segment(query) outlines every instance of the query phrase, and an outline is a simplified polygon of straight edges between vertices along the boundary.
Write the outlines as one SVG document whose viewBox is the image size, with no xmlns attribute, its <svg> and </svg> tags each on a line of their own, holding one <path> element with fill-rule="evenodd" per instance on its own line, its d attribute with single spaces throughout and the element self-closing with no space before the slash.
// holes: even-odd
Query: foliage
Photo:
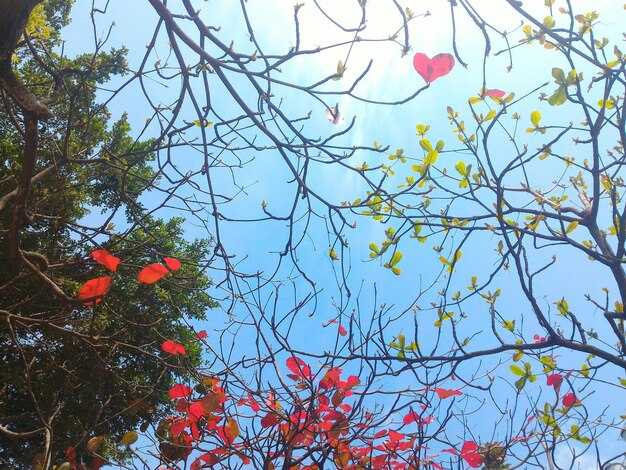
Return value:
<svg viewBox="0 0 626 470">
<path fill-rule="evenodd" d="M 623 412 L 610 398 L 623 392 L 626 346 L 624 332 L 626 213 L 623 199 L 625 59 L 619 45 L 624 32 L 601 20 L 604 14 L 572 1 L 443 2 L 416 13 L 401 2 L 305 2 L 286 13 L 282 2 L 212 3 L 150 0 L 145 4 L 92 10 L 93 50 L 69 60 L 48 44 L 59 44 L 50 7 L 34 10 L 23 41 L 14 44 L 10 71 L 29 87 L 26 91 L 4 78 L 5 110 L 0 204 L 7 266 L 18 266 L 19 276 L 7 272 L 0 286 L 16 298 L 3 315 L 25 332 L 6 353 L 25 364 L 25 380 L 12 368 L 9 387 L 28 382 L 29 366 L 19 349 L 35 347 L 32 358 L 48 357 L 50 343 L 76 353 L 89 348 L 82 374 L 95 364 L 120 366 L 112 378 L 154 394 L 155 404 L 132 403 L 133 392 L 112 407 L 91 387 L 76 402 L 106 403 L 107 421 L 45 447 L 38 466 L 93 469 L 103 464 L 174 468 L 401 469 L 601 467 L 624 459 L 624 451 L 607 440 L 625 427 Z M 115 30 L 111 20 L 125 21 L 132 11 L 146 19 L 146 49 L 121 32 L 123 47 L 103 52 Z M 205 286 L 209 273 L 222 308 L 194 333 L 179 320 L 201 317 L 213 303 L 206 293 L 188 294 Z M 41 326 L 40 311 L 52 312 L 61 331 L 27 336 Z M 100 101 L 129 112 L 113 123 Z M 451 38 L 450 51 L 432 50 L 440 36 Z M 131 419 L 114 412 L 124 404 L 138 414 Z M 130 138 L 130 123 L 141 122 L 140 138 Z M 192 233 L 206 235 L 208 242 L 184 242 Z M 73 419 L 63 406 L 53 420 Z M 0 415 L 5 435 L 14 426 Z M 375 68 L 381 56 L 390 56 L 382 70 Z M 53 291 L 52 308 L 41 299 Z M 155 379 L 159 366 L 171 375 Z M 172 212 L 185 218 L 163 222 Z M 87 269 L 88 252 L 96 262 Z"/>
<path fill-rule="evenodd" d="M 13 61 L 17 78 L 28 85 L 31 93 L 45 98 L 52 115 L 39 129 L 37 155 L 24 218 L 15 220 L 16 201 L 26 164 L 19 156 L 26 151 L 25 111 L 6 97 L 0 115 L 0 192 L 2 196 L 2 268 L 0 272 L 0 359 L 2 363 L 0 390 L 0 466 L 29 469 L 36 460 L 43 467 L 63 457 L 71 444 L 79 453 L 94 433 L 105 433 L 115 439 L 142 423 L 148 424 L 148 415 L 160 416 L 166 397 L 162 393 L 180 372 L 178 362 L 161 358 L 160 345 L 164 337 L 174 337 L 185 343 L 194 336 L 181 319 L 202 319 L 215 302 L 204 292 L 209 283 L 201 265 L 210 248 L 210 240 L 186 241 L 182 233 L 182 218 L 172 218 L 166 221 L 148 214 L 139 201 L 156 175 L 152 168 L 154 140 L 134 140 L 126 115 L 111 123 L 109 111 L 96 100 L 96 87 L 125 72 L 124 49 L 86 54 L 72 60 L 53 51 L 60 27 L 68 22 L 70 2 L 49 2 L 36 6 L 26 30 L 29 43 L 19 45 Z M 95 264 L 88 257 L 92 246 L 107 246 L 123 258 L 124 269 L 117 273 L 106 300 L 90 309 L 74 299 L 80 284 L 93 274 Z M 169 255 L 182 258 L 186 263 L 175 276 L 155 290 L 140 286 L 134 279 L 137 267 Z M 19 230 L 18 259 L 11 256 L 11 231 Z M 192 349 L 186 364 L 198 364 L 199 349 Z M 87 225 L 94 215 L 101 219 L 94 228 Z M 115 214 L 122 209 L 126 216 L 119 221 Z M 118 231 L 113 220 L 124 227 Z"/>
</svg>

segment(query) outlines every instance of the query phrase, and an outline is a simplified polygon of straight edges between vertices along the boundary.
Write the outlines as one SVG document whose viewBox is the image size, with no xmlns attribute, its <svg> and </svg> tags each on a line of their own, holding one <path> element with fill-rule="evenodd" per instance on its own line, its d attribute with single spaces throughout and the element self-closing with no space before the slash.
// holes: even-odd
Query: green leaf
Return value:
<svg viewBox="0 0 626 470">
<path fill-rule="evenodd" d="M 567 100 L 566 86 L 563 85 L 558 87 L 556 91 L 553 94 L 548 100 L 548 103 L 553 106 L 557 105 L 558 106 L 564 104 Z"/>
<path fill-rule="evenodd" d="M 511 364 L 510 369 L 514 374 L 519 376 L 526 377 L 526 373 L 523 369 L 516 365 L 512 365 Z"/>
<path fill-rule="evenodd" d="M 527 381 L 526 377 L 522 377 L 514 383 L 518 391 L 521 391 L 525 386 Z"/>
<path fill-rule="evenodd" d="M 336 252 L 333 248 L 329 248 L 328 253 L 330 258 L 334 261 L 340 260 Z"/>
</svg>

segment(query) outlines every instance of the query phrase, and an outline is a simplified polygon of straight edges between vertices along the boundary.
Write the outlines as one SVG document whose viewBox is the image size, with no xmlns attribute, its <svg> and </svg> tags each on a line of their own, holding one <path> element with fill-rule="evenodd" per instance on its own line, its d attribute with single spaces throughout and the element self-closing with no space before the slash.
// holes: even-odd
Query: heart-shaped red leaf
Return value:
<svg viewBox="0 0 626 470">
<path fill-rule="evenodd" d="M 167 268 L 161 264 L 156 263 L 145 266 L 141 271 L 138 276 L 138 280 L 143 283 L 148 284 L 154 284 L 168 274 L 169 272 Z"/>
<path fill-rule="evenodd" d="M 423 53 L 416 53 L 413 60 L 414 68 L 426 82 L 431 83 L 436 79 L 449 73 L 454 66 L 455 62 L 453 56 L 446 53 L 442 53 L 437 55 L 431 59 Z"/>
<path fill-rule="evenodd" d="M 580 403 L 578 399 L 574 393 L 570 392 L 570 393 L 565 394 L 562 399 L 562 401 L 563 405 L 567 408 L 579 405 Z"/>
<path fill-rule="evenodd" d="M 108 289 L 112 280 L 112 276 L 107 276 L 105 277 L 98 278 L 87 281 L 80 289 L 77 296 L 79 300 L 90 299 L 103 296 Z M 89 306 L 101 302 L 102 298 L 96 298 L 95 300 L 84 302 L 84 305 Z"/>
<path fill-rule="evenodd" d="M 91 255 L 95 261 L 104 266 L 111 271 L 115 272 L 120 261 L 120 259 L 112 255 L 106 250 L 100 249 L 101 250 L 96 250 L 91 253 Z"/>
</svg>

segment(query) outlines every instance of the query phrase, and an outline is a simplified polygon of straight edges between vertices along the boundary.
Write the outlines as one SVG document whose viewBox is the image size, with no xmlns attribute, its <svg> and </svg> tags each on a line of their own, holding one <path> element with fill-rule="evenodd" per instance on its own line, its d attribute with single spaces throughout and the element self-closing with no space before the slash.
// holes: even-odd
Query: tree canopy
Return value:
<svg viewBox="0 0 626 470">
<path fill-rule="evenodd" d="M 155 468 L 413 469 L 604 468 L 626 462 L 624 410 L 620 403 L 625 387 L 626 207 L 623 201 L 626 63 L 622 49 L 624 8 L 607 1 L 593 7 L 571 0 L 473 2 L 464 0 L 417 5 L 397 0 L 386 2 L 307 0 L 289 7 L 280 1 L 209 2 L 150 0 L 129 5 L 114 1 L 72 6 L 68 0 L 0 2 L 0 214 L 3 266 L 0 272 L 1 313 L 0 462 L 18 468 L 98 469 L 104 465 Z"/>
</svg>

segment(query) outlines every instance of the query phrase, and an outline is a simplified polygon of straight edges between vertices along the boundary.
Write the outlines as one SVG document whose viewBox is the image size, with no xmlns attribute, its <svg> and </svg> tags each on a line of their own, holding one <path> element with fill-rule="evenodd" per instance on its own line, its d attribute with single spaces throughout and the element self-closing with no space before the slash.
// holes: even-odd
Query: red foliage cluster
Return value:
<svg viewBox="0 0 626 470">
<path fill-rule="evenodd" d="M 98 278 L 89 280 L 80 288 L 77 297 L 80 300 L 85 300 L 84 305 L 91 306 L 99 303 L 107 291 L 113 279 L 112 276 Z M 177 259 L 169 257 L 164 257 L 164 261 L 167 267 L 157 263 L 151 264 L 144 267 L 140 272 L 138 276 L 139 281 L 146 284 L 152 284 L 160 280 L 171 271 L 176 271 L 181 267 L 181 263 Z M 104 249 L 92 251 L 91 255 L 96 262 L 104 266 L 112 272 L 116 272 L 121 259 L 114 256 Z"/>
<path fill-rule="evenodd" d="M 421 405 L 421 413 L 411 410 L 405 415 L 399 428 L 390 427 L 373 432 L 374 415 L 367 413 L 355 416 L 352 405 L 345 402 L 362 383 L 354 374 L 343 379 L 341 369 L 336 367 L 326 369 L 324 373 L 314 374 L 310 366 L 300 358 L 293 356 L 286 359 L 287 376 L 295 382 L 295 390 L 288 391 L 291 401 L 288 409 L 282 407 L 276 393 L 256 394 L 250 392 L 236 401 L 231 398 L 215 377 L 204 377 L 195 389 L 186 384 L 176 384 L 169 390 L 169 396 L 177 401 L 175 407 L 180 416 L 171 416 L 167 425 L 161 425 L 159 434 L 161 455 L 169 461 L 186 460 L 195 450 L 201 452 L 191 461 L 190 469 L 195 470 L 225 463 L 229 458 L 236 458 L 246 465 L 258 456 L 256 444 L 271 437 L 273 451 L 264 456 L 264 467 L 273 469 L 284 466 L 288 458 L 291 470 L 318 470 L 317 464 L 307 456 L 308 448 L 324 449 L 337 467 L 345 470 L 370 469 L 407 469 L 427 465 L 437 469 L 444 469 L 436 460 L 439 454 L 429 454 L 426 460 L 418 458 L 420 447 L 416 442 L 416 433 L 405 428 L 415 423 L 419 428 L 435 422 L 435 418 L 426 412 L 427 406 Z M 453 449 L 446 450 L 457 455 L 475 469 L 480 467 L 483 459 L 475 442 L 465 442 L 459 452 Z M 462 395 L 461 391 L 436 388 L 435 393 L 442 399 Z M 261 424 L 251 435 L 241 431 L 241 427 L 254 422 Z M 248 407 L 252 414 L 234 410 L 235 402 L 237 408 Z"/>
</svg>

